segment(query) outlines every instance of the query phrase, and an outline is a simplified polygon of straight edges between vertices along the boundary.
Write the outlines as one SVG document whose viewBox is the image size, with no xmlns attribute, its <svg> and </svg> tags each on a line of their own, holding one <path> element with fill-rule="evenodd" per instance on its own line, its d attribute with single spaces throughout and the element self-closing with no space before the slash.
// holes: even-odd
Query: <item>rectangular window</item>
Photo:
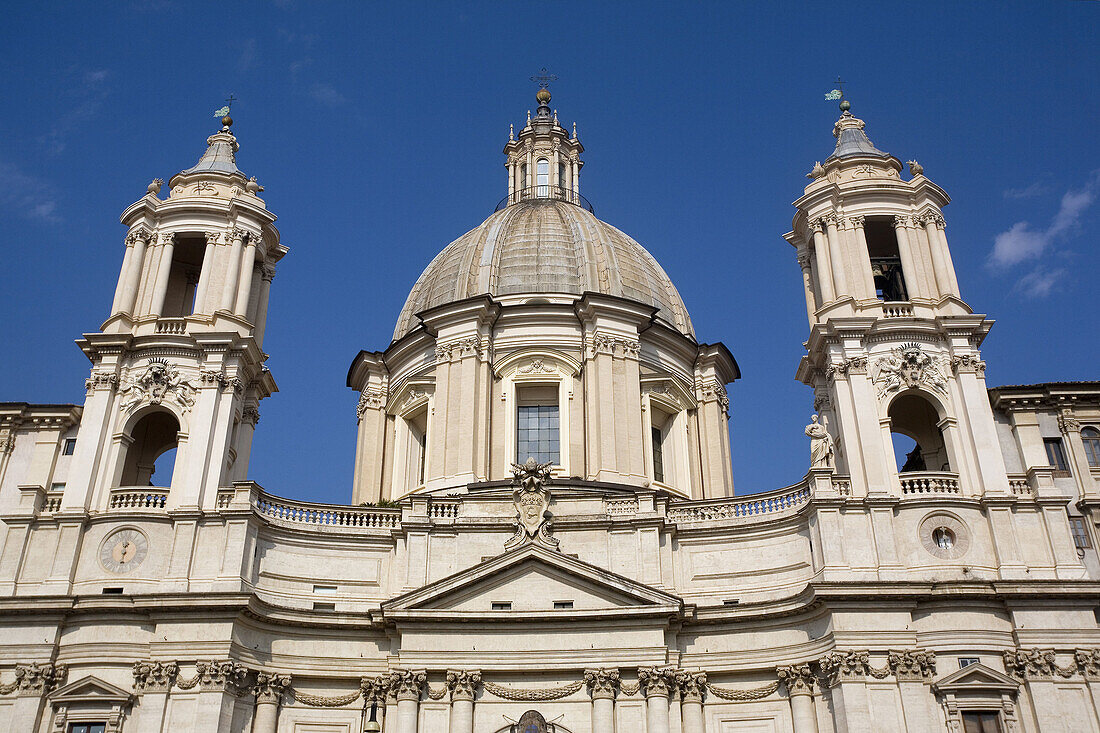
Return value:
<svg viewBox="0 0 1100 733">
<path fill-rule="evenodd" d="M 106 729 L 106 723 L 71 723 L 68 729 L 68 733 L 105 733 Z"/>
<path fill-rule="evenodd" d="M 1044 438 L 1044 445 L 1049 465 L 1053 467 L 1055 471 L 1069 473 L 1068 464 L 1065 455 L 1061 438 Z"/>
<path fill-rule="evenodd" d="M 958 659 L 959 667 L 960 669 L 976 664 L 980 663 L 980 658 L 974 657 L 960 657 Z"/>
<path fill-rule="evenodd" d="M 546 404 L 528 405 L 520 404 L 517 409 L 517 463 L 525 463 L 530 457 L 541 463 L 560 464 L 559 421 L 559 408 L 557 404 Z"/>
<path fill-rule="evenodd" d="M 62 454 L 67 456 L 69 455 L 73 455 L 75 450 L 76 439 L 66 439 L 64 442 Z"/>
<path fill-rule="evenodd" d="M 313 593 L 318 594 L 333 594 L 337 593 L 337 586 L 317 585 L 313 585 Z"/>
<path fill-rule="evenodd" d="M 62 482 L 63 483 L 52 483 L 50 489 L 51 492 L 64 492 L 66 484 Z"/>
<path fill-rule="evenodd" d="M 313 602 L 313 610 L 320 611 L 335 611 L 335 603 L 331 602 Z"/>
<path fill-rule="evenodd" d="M 554 601 L 553 606 L 554 610 L 569 610 L 573 609 L 574 603 L 573 601 Z"/>
<path fill-rule="evenodd" d="M 962 717 L 964 728 L 964 733 L 1002 733 L 999 713 L 995 711 L 967 711 L 962 713 Z"/>
<path fill-rule="evenodd" d="M 1080 517 L 1070 517 L 1069 520 L 1075 546 L 1080 550 L 1091 548 L 1091 541 L 1084 518 Z"/>
<path fill-rule="evenodd" d="M 1095 468 L 1100 467 L 1100 430 L 1092 426 L 1081 429 L 1081 434 L 1085 450 L 1087 462 L 1089 466 Z"/>
<path fill-rule="evenodd" d="M 512 602 L 491 602 L 491 610 L 496 611 L 508 611 L 512 610 Z"/>
<path fill-rule="evenodd" d="M 659 427 L 651 427 L 651 433 L 653 464 L 654 480 L 663 483 L 665 478 L 663 455 L 663 441 L 662 432 Z"/>
</svg>

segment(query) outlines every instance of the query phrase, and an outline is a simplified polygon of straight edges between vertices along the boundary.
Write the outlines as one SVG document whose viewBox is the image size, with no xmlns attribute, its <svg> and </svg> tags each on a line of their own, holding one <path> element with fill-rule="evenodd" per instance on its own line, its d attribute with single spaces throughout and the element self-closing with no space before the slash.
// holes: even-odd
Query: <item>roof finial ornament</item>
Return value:
<svg viewBox="0 0 1100 733">
<path fill-rule="evenodd" d="M 836 83 L 837 87 L 825 95 L 825 100 L 840 100 L 839 108 L 843 113 L 848 114 L 851 106 L 850 103 L 846 98 L 843 89 L 844 81 L 838 76 Z"/>
<path fill-rule="evenodd" d="M 544 119 L 551 117 L 551 111 L 549 105 L 551 98 L 551 94 L 548 88 L 550 82 L 556 81 L 558 79 L 557 75 L 549 73 L 546 67 L 543 67 L 537 74 L 530 77 L 531 81 L 536 82 L 540 88 L 535 95 L 539 105 L 536 112 L 537 117 Z"/>
<path fill-rule="evenodd" d="M 232 103 L 238 99 L 232 92 L 226 99 L 227 104 L 214 112 L 214 117 L 221 117 L 221 121 L 223 126 L 222 132 L 229 132 L 234 120 L 230 115 Z"/>
<path fill-rule="evenodd" d="M 576 141 L 578 137 L 577 132 L 577 126 L 575 120 L 572 124 L 572 139 Z"/>
<path fill-rule="evenodd" d="M 509 129 L 509 141 L 514 141 L 514 125 L 510 122 Z"/>
</svg>

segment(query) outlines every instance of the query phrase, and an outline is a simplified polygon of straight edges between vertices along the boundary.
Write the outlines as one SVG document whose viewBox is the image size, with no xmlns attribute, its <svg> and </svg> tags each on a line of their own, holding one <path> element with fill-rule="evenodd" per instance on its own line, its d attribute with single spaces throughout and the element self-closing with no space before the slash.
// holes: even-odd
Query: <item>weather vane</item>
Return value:
<svg viewBox="0 0 1100 733">
<path fill-rule="evenodd" d="M 536 82 L 541 89 L 547 89 L 550 83 L 557 80 L 558 76 L 550 73 L 546 67 L 543 67 L 537 74 L 530 77 L 531 81 Z"/>
<path fill-rule="evenodd" d="M 843 85 L 846 83 L 838 76 L 836 82 L 836 88 L 825 95 L 825 101 L 838 100 L 845 100 L 845 96 L 843 90 Z"/>
<path fill-rule="evenodd" d="M 214 117 L 224 117 L 230 114 L 232 103 L 238 99 L 232 92 L 225 100 L 227 104 L 214 112 Z"/>
</svg>

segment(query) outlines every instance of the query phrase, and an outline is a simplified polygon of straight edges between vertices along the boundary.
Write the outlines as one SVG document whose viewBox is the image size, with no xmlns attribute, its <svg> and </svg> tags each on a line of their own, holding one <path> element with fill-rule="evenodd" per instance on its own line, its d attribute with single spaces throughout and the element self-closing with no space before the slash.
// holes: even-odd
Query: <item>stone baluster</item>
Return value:
<svg viewBox="0 0 1100 733">
<path fill-rule="evenodd" d="M 174 250 L 174 233 L 168 232 L 162 232 L 159 236 L 160 255 L 153 293 L 151 309 L 152 314 L 159 317 L 163 313 L 168 289 Z"/>
<path fill-rule="evenodd" d="M 592 700 L 592 730 L 604 733 L 615 733 L 614 703 L 615 692 L 620 683 L 620 672 L 616 669 L 595 669 L 584 671 L 584 681 L 589 690 Z"/>
<path fill-rule="evenodd" d="M 396 699 L 396 726 L 393 733 L 417 733 L 419 702 L 423 688 L 426 684 L 427 678 L 426 672 L 421 671 L 396 670 L 390 673 L 390 688 Z"/>
<path fill-rule="evenodd" d="M 262 672 L 256 674 L 256 682 L 254 686 L 256 701 L 252 733 L 277 733 L 279 708 L 283 693 L 290 684 L 292 678 L 288 675 L 282 675 Z"/>
<path fill-rule="evenodd" d="M 817 724 L 814 707 L 813 694 L 816 679 L 809 665 L 798 665 L 778 668 L 777 673 L 780 680 L 786 688 L 791 709 L 793 725 L 793 733 L 817 733 Z"/>
<path fill-rule="evenodd" d="M 670 733 L 669 704 L 669 698 L 675 683 L 673 671 L 667 668 L 650 667 L 638 669 L 640 687 L 646 699 L 646 705 L 647 733 Z"/>
<path fill-rule="evenodd" d="M 676 676 L 677 685 L 681 696 L 681 704 L 682 726 L 683 733 L 705 733 L 705 722 L 703 712 L 703 703 L 706 691 L 707 681 L 707 676 L 705 672 L 697 672 L 679 671 Z"/>
<path fill-rule="evenodd" d="M 481 681 L 481 671 L 463 671 L 448 671 L 446 678 L 446 685 L 450 693 L 451 703 L 449 733 L 473 733 L 473 710 L 477 687 Z"/>
</svg>

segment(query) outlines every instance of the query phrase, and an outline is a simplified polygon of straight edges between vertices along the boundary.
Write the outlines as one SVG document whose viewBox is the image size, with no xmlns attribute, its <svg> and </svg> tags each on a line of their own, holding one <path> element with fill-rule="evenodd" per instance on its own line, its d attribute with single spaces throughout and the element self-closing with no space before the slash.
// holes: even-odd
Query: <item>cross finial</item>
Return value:
<svg viewBox="0 0 1100 733">
<path fill-rule="evenodd" d="M 238 99 L 233 93 L 229 93 L 228 97 L 224 100 L 227 102 L 227 106 L 231 108 L 232 103 Z"/>
<path fill-rule="evenodd" d="M 841 79 L 839 75 L 836 81 L 836 87 L 841 93 L 841 100 L 845 99 L 843 88 L 843 86 L 846 82 Z"/>
<path fill-rule="evenodd" d="M 536 75 L 531 76 L 530 80 L 538 84 L 539 88 L 544 89 L 548 88 L 549 84 L 550 83 L 557 80 L 558 76 L 549 72 L 547 68 L 543 66 Z"/>
</svg>

